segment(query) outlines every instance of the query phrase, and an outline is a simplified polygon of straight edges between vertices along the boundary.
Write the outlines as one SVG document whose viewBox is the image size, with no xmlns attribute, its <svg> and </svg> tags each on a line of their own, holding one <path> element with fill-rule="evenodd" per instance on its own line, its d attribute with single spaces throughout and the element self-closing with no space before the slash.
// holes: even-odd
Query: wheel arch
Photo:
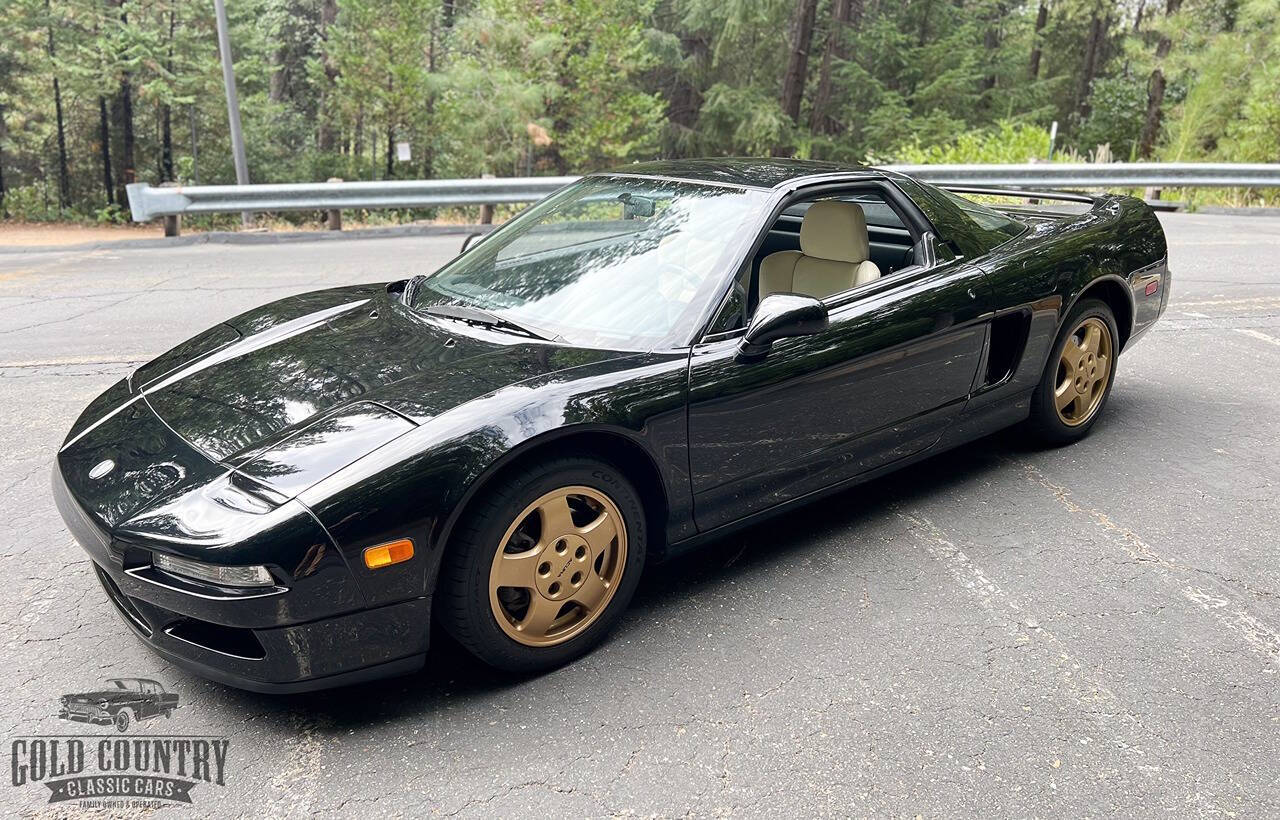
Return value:
<svg viewBox="0 0 1280 820">
<path fill-rule="evenodd" d="M 661 555 L 665 548 L 666 523 L 670 506 L 667 487 L 656 461 L 647 448 L 628 432 L 605 426 L 578 425 L 546 432 L 526 440 L 491 463 L 472 480 L 454 508 L 433 534 L 433 541 L 440 546 L 435 551 L 438 563 L 446 552 L 454 529 L 485 489 L 508 474 L 541 457 L 577 450 L 589 455 L 597 455 L 618 467 L 635 485 L 644 504 L 650 555 Z"/>
<path fill-rule="evenodd" d="M 1104 302 L 1113 312 L 1119 334 L 1117 350 L 1122 353 L 1132 333 L 1135 312 L 1132 293 L 1126 281 L 1116 274 L 1107 274 L 1093 280 L 1082 289 L 1062 313 L 1062 322 L 1080 301 L 1087 298 L 1096 298 Z"/>
</svg>

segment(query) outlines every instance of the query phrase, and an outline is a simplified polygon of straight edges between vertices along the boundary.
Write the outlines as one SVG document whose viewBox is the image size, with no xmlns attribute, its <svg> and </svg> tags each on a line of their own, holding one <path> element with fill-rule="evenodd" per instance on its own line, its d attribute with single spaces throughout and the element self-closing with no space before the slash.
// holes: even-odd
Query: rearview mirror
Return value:
<svg viewBox="0 0 1280 820">
<path fill-rule="evenodd" d="M 828 313 L 824 304 L 815 298 L 798 294 L 783 293 L 770 295 L 760 302 L 739 345 L 737 355 L 740 360 L 749 360 L 761 358 L 766 355 L 774 342 L 784 338 L 812 335 L 826 328 L 828 321 Z"/>
<path fill-rule="evenodd" d="M 623 218 L 627 220 L 652 217 L 656 211 L 656 204 L 654 199 L 627 192 L 619 195 L 618 199 L 624 203 L 624 211 Z"/>
</svg>

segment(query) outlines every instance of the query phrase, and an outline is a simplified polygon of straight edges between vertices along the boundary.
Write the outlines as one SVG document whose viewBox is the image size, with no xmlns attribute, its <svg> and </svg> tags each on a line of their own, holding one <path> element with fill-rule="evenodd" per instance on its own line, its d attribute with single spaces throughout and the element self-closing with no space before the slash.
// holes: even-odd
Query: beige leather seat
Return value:
<svg viewBox="0 0 1280 820">
<path fill-rule="evenodd" d="M 880 277 L 878 266 L 869 260 L 869 241 L 863 209 L 855 203 L 832 200 L 814 202 L 804 215 L 799 236 L 800 250 L 775 252 L 762 260 L 760 268 L 759 291 L 760 300 L 773 293 L 798 293 L 821 299 Z"/>
</svg>

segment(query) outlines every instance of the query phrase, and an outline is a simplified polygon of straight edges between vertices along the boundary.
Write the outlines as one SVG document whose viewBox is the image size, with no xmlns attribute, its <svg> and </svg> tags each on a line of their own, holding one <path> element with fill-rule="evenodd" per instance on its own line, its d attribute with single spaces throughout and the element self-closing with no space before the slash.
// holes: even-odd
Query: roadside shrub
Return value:
<svg viewBox="0 0 1280 820">
<path fill-rule="evenodd" d="M 994 130 L 979 130 L 962 133 L 950 142 L 926 145 L 917 137 L 891 151 L 887 156 L 870 158 L 872 164 L 899 163 L 920 164 L 1013 164 L 1046 159 L 1049 147 L 1049 134 L 1047 129 L 1035 126 L 1004 120 L 999 122 Z"/>
<path fill-rule="evenodd" d="M 59 214 L 56 197 L 56 191 L 50 190 L 46 183 L 33 183 L 33 184 L 7 189 L 3 202 L 3 210 L 11 220 L 22 222 L 45 222 L 59 220 Z"/>
</svg>

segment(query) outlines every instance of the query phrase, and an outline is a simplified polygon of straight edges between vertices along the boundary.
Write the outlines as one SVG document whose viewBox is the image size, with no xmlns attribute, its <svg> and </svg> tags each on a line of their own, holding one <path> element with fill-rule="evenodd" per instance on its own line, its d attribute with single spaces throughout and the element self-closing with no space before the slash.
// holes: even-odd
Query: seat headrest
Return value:
<svg viewBox="0 0 1280 820">
<path fill-rule="evenodd" d="M 813 203 L 804 214 L 799 237 L 801 252 L 806 256 L 842 262 L 859 263 L 868 260 L 868 236 L 863 208 L 854 203 L 835 200 L 826 200 Z"/>
</svg>

